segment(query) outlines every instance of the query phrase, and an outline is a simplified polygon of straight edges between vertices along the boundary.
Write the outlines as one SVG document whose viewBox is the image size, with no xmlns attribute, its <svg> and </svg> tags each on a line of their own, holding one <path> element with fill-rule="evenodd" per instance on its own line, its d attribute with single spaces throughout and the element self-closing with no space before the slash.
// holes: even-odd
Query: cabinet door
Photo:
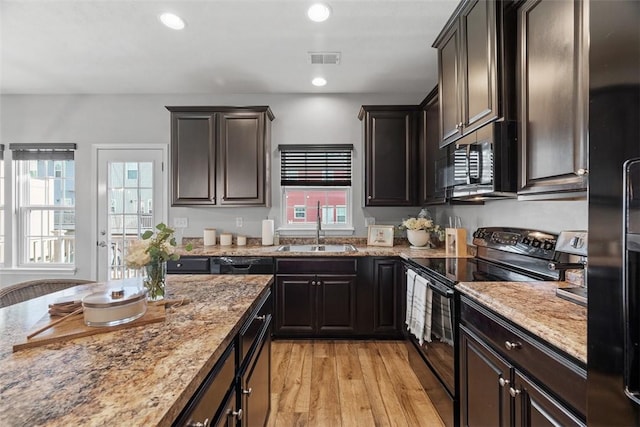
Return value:
<svg viewBox="0 0 640 427">
<path fill-rule="evenodd" d="M 206 420 L 204 423 L 200 424 L 199 423 L 187 424 L 187 426 L 194 426 L 201 425 L 206 426 L 211 425 L 217 427 L 236 427 L 237 423 L 237 418 L 240 414 L 237 412 L 236 397 L 236 388 L 234 387 L 227 397 L 225 403 L 220 412 L 218 418 L 209 424 Z"/>
<path fill-rule="evenodd" d="M 215 180 L 216 164 L 216 146 L 215 141 L 216 113 L 172 113 L 171 117 L 172 193 L 172 205 L 211 205 L 216 203 L 216 184 Z"/>
<path fill-rule="evenodd" d="M 519 194 L 572 192 L 586 190 L 586 94 L 584 74 L 588 68 L 584 37 L 589 32 L 584 29 L 587 21 L 583 19 L 583 1 L 529 0 L 518 11 L 518 93 L 520 98 L 519 121 L 519 139 L 521 143 L 521 172 Z"/>
<path fill-rule="evenodd" d="M 417 147 L 416 110 L 399 110 L 397 111 L 373 111 L 367 112 L 365 135 L 365 184 L 365 206 L 412 206 L 416 204 L 416 190 L 415 163 L 417 159 Z"/>
<path fill-rule="evenodd" d="M 315 279 L 315 275 L 297 275 L 293 276 L 276 276 L 276 323 L 275 334 L 309 335 L 315 332 L 316 305 L 316 288 L 312 283 Z"/>
<path fill-rule="evenodd" d="M 440 115 L 440 148 L 444 147 L 458 138 L 461 134 L 461 128 L 460 85 L 459 57 L 461 48 L 460 43 L 460 33 L 458 25 L 454 25 L 447 33 L 438 49 L 439 83 Z"/>
<path fill-rule="evenodd" d="M 317 333 L 320 335 L 331 335 L 354 334 L 356 330 L 356 275 L 340 276 L 330 276 L 318 275 L 315 281 L 317 290 Z"/>
<path fill-rule="evenodd" d="M 551 427 L 560 426 L 586 426 L 583 422 L 552 397 L 541 389 L 532 381 L 516 370 L 515 375 L 515 379 L 512 393 L 515 394 L 515 426 L 521 426 L 525 427 L 534 426 L 547 426 Z"/>
<path fill-rule="evenodd" d="M 376 259 L 374 262 L 374 281 L 373 330 L 374 334 L 391 334 L 400 333 L 400 328 L 401 322 L 399 301 L 401 281 L 399 277 L 401 269 L 399 262 L 392 260 Z"/>
<path fill-rule="evenodd" d="M 252 365 L 248 367 L 242 378 L 241 403 L 241 407 L 243 410 L 243 415 L 241 421 L 241 425 L 245 427 L 256 426 L 265 426 L 269 417 L 271 392 L 270 384 L 271 378 L 270 372 L 271 366 L 271 340 L 268 328 L 262 338 L 262 342 L 257 349 L 258 353 L 255 357 Z"/>
<path fill-rule="evenodd" d="M 420 163 L 419 168 L 421 174 L 420 187 L 420 204 L 440 204 L 445 203 L 447 152 L 446 148 L 440 149 L 440 129 L 439 110 L 440 106 L 437 87 L 427 97 L 421 112 L 421 122 L 419 152 Z"/>
<path fill-rule="evenodd" d="M 505 427 L 511 425 L 511 399 L 509 393 L 511 366 L 464 327 L 460 326 L 460 398 L 461 426 L 488 426 Z"/>
<path fill-rule="evenodd" d="M 218 193 L 220 198 L 219 205 L 265 205 L 266 201 L 265 196 L 266 189 L 265 176 L 266 163 L 265 142 L 265 114 L 258 112 L 221 112 L 219 116 L 219 129 L 218 142 L 220 149 L 220 154 L 218 178 Z"/>
<path fill-rule="evenodd" d="M 460 24 L 463 44 L 460 57 L 461 69 L 460 87 L 461 91 L 462 122 L 465 134 L 474 130 L 498 117 L 497 71 L 496 50 L 497 44 L 496 21 L 496 3 L 492 1 L 483 1 L 475 0 L 468 3 L 460 17 Z"/>
</svg>

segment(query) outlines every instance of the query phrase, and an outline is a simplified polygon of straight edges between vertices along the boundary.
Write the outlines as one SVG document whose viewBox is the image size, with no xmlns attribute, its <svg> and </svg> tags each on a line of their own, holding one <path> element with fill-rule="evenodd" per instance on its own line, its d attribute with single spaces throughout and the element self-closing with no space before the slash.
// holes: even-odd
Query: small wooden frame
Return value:
<svg viewBox="0 0 640 427">
<path fill-rule="evenodd" d="M 447 256 L 463 257 L 467 257 L 466 229 L 460 228 L 445 228 L 445 252 Z"/>
<path fill-rule="evenodd" d="M 368 236 L 367 245 L 372 246 L 384 246 L 389 247 L 393 246 L 394 230 L 394 225 L 368 225 Z"/>
</svg>

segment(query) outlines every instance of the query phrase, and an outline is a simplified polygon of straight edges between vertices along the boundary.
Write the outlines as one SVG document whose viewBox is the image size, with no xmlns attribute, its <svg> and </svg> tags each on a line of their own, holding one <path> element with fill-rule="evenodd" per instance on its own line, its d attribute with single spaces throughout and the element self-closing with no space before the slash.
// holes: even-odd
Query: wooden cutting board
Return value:
<svg viewBox="0 0 640 427">
<path fill-rule="evenodd" d="M 82 313 L 73 316 L 60 323 L 53 326 L 30 339 L 26 339 L 24 343 L 18 343 L 13 346 L 13 352 L 29 348 L 37 347 L 47 344 L 66 341 L 75 338 L 110 332 L 117 330 L 139 326 L 152 323 L 161 322 L 165 320 L 165 304 L 148 304 L 146 313 L 141 317 L 131 322 L 119 325 L 107 327 L 93 327 L 84 325 L 84 317 Z M 59 319 L 53 316 L 53 318 L 46 314 L 32 329 L 27 335 Z"/>
</svg>

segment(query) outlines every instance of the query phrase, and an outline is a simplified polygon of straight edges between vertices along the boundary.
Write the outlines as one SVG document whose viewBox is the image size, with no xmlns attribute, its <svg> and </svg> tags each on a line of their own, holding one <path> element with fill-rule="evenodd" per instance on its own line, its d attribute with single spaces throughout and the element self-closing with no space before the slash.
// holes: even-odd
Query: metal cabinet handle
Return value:
<svg viewBox="0 0 640 427">
<path fill-rule="evenodd" d="M 256 315 L 255 320 L 264 321 L 266 320 L 266 315 L 260 315 L 262 316 L 257 316 Z"/>
<path fill-rule="evenodd" d="M 252 391 L 252 388 L 251 387 L 247 390 L 243 389 L 242 392 L 242 394 L 247 395 L 251 395 Z"/>
<path fill-rule="evenodd" d="M 579 177 L 580 176 L 588 175 L 588 169 L 582 168 L 581 168 L 576 171 L 576 173 Z"/>
<path fill-rule="evenodd" d="M 372 198 L 372 196 L 370 195 L 367 197 L 370 201 Z"/>
<path fill-rule="evenodd" d="M 519 342 L 515 342 L 505 341 L 505 348 L 510 351 L 513 350 L 520 349 L 522 346 L 523 345 Z"/>
<path fill-rule="evenodd" d="M 191 422 L 187 424 L 187 427 L 207 427 L 209 424 L 209 420 L 208 418 L 203 422 Z"/>
<path fill-rule="evenodd" d="M 231 414 L 234 417 L 238 420 L 241 420 L 242 418 L 243 411 L 242 409 L 238 409 L 238 411 L 232 411 Z"/>
<path fill-rule="evenodd" d="M 499 378 L 499 384 L 502 388 L 503 387 L 506 385 L 510 384 L 510 381 L 503 378 Z"/>
<path fill-rule="evenodd" d="M 511 396 L 515 398 L 516 397 L 521 393 L 521 390 L 517 389 L 515 389 L 512 387 L 510 387 L 509 392 Z"/>
</svg>

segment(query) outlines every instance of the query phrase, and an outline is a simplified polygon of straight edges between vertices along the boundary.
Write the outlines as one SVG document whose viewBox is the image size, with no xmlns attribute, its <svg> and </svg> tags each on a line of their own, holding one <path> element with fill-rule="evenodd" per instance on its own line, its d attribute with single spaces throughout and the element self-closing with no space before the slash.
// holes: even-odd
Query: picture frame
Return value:
<svg viewBox="0 0 640 427">
<path fill-rule="evenodd" d="M 367 246 L 382 246 L 391 247 L 393 246 L 394 230 L 394 225 L 368 225 L 368 233 Z"/>
</svg>

